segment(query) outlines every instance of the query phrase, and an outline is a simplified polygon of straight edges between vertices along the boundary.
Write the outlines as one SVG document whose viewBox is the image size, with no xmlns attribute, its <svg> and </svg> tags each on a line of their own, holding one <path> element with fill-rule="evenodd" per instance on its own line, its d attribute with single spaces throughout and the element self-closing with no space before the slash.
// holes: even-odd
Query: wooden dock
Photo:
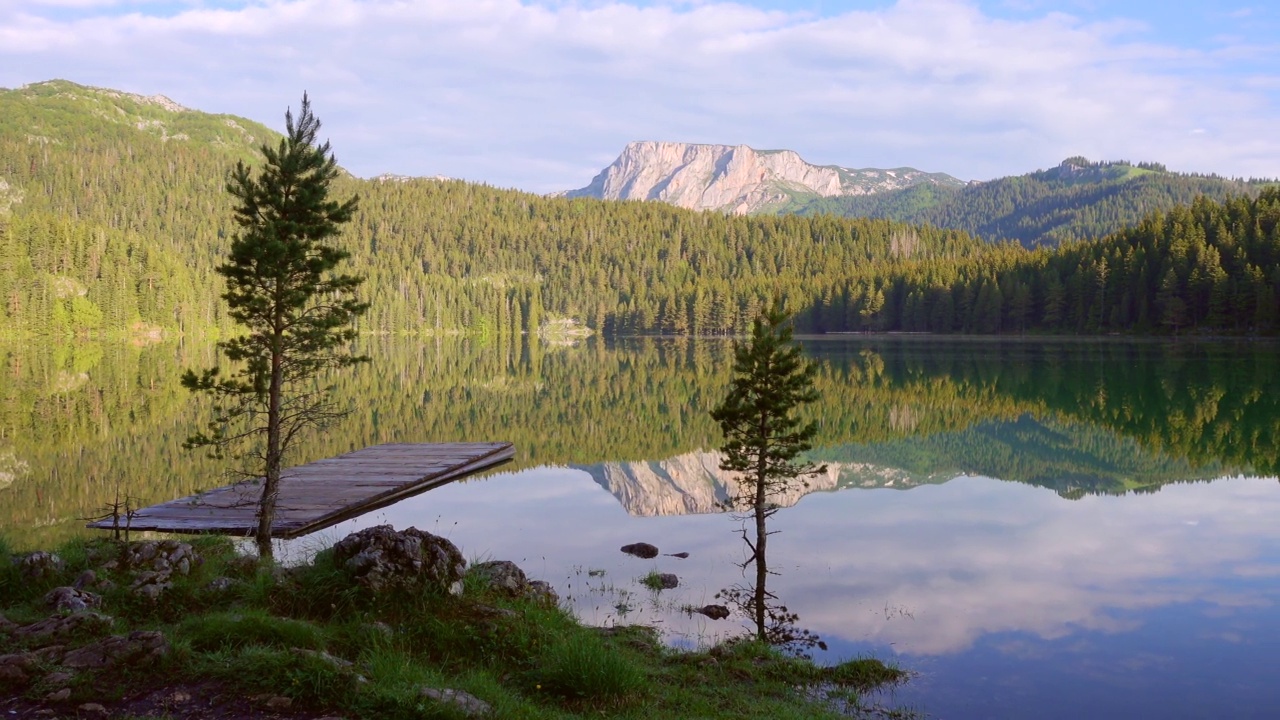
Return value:
<svg viewBox="0 0 1280 720">
<path fill-rule="evenodd" d="M 512 442 L 483 443 L 383 444 L 283 470 L 271 536 L 286 539 L 302 536 L 393 503 L 410 496 L 512 460 L 515 450 Z M 257 507 L 261 492 L 260 480 L 250 480 L 140 509 L 128 523 L 129 530 L 177 533 L 203 533 L 252 536 L 257 528 Z M 91 522 L 87 528 L 113 529 L 113 519 Z M 119 524 L 123 529 L 126 520 L 120 517 Z"/>
</svg>

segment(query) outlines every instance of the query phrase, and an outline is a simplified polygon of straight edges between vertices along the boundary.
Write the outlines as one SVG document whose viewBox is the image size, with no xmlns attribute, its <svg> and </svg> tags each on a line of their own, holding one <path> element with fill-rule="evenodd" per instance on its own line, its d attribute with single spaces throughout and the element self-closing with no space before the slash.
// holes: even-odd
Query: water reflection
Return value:
<svg viewBox="0 0 1280 720">
<path fill-rule="evenodd" d="M 808 411 L 822 432 L 811 458 L 829 469 L 789 497 L 769 528 L 784 533 L 769 554 L 770 590 L 830 645 L 829 658 L 896 654 L 921 676 L 898 693 L 941 717 L 1274 717 L 1280 692 L 1267 670 L 1279 652 L 1280 517 L 1280 392 L 1280 350 L 1262 344 L 1060 343 L 894 338 L 806 340 L 806 350 L 822 364 L 816 383 L 823 399 Z M 748 559 L 735 525 L 714 510 L 729 490 L 713 448 L 720 439 L 708 410 L 725 392 L 731 363 L 729 343 L 591 339 L 581 347 L 551 350 L 531 343 L 373 341 L 367 350 L 376 360 L 338 387 L 358 412 L 299 453 L 299 463 L 376 443 L 503 439 L 517 443 L 516 471 L 450 485 L 299 542 L 292 552 L 313 552 L 355 528 L 383 522 L 422 528 L 454 539 L 471 559 L 512 559 L 534 576 L 552 581 L 578 614 L 591 623 L 651 622 L 678 643 L 705 643 L 747 631 L 739 620 L 715 621 L 680 610 L 713 603 L 717 592 L 743 580 L 737 565 Z M 204 412 L 176 383 L 181 368 L 208 364 L 207 347 L 119 346 L 0 347 L 0 532 L 20 544 L 43 544 L 78 532 L 82 519 L 120 492 L 151 503 L 223 483 L 219 467 L 178 447 Z M 691 557 L 636 560 L 616 550 L 638 540 Z M 681 587 L 654 597 L 638 581 L 652 571 L 677 573 Z"/>
<path fill-rule="evenodd" d="M 943 717 L 1023 717 L 1050 698 L 1066 703 L 1056 717 L 1131 717 L 1135 699 L 1119 700 L 1120 688 L 1138 689 L 1143 707 L 1183 717 L 1171 699 L 1197 692 L 1214 697 L 1221 716 L 1248 717 L 1252 706 L 1280 707 L 1280 690 L 1264 673 L 1280 644 L 1274 606 L 1280 597 L 1280 488 L 1274 478 L 1222 478 L 1212 483 L 1171 486 L 1154 495 L 1090 496 L 1071 503 L 1044 489 L 982 477 L 963 476 L 908 491 L 861 489 L 808 495 L 772 521 L 785 539 L 770 550 L 770 590 L 831 646 L 821 657 L 840 659 L 867 652 L 900 656 L 903 665 L 923 674 L 898 693 Z M 514 559 L 535 576 L 551 579 L 581 617 L 603 624 L 639 621 L 662 627 L 675 642 L 698 644 L 749 631 L 746 625 L 683 614 L 680 606 L 713 603 L 718 589 L 742 582 L 736 564 L 747 559 L 736 527 L 721 515 L 633 516 L 586 473 L 561 467 L 543 467 L 441 489 L 330 532 L 336 537 L 363 524 L 414 525 L 449 536 L 474 557 Z M 645 561 L 623 555 L 616 548 L 639 539 L 692 554 L 685 560 L 663 557 Z M 678 573 L 682 586 L 655 599 L 639 583 L 649 571 Z M 1228 694 L 1217 682 L 1233 673 L 1239 686 Z M 626 614 L 616 608 L 619 587 L 628 591 Z M 1205 657 L 1216 663 L 1210 675 L 1196 669 Z"/>
</svg>

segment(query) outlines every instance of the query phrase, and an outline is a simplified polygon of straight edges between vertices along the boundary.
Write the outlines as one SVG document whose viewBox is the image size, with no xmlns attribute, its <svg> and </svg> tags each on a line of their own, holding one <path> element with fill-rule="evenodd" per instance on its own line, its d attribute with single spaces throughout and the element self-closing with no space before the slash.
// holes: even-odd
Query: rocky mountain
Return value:
<svg viewBox="0 0 1280 720">
<path fill-rule="evenodd" d="M 632 516 L 655 516 L 714 513 L 723 511 L 722 503 L 736 490 L 732 473 L 719 469 L 723 454 L 718 452 L 694 451 L 659 461 L 622 462 L 571 466 L 586 472 L 604 489 L 614 495 Z M 808 478 L 808 487 L 797 484 L 793 490 L 777 499 L 779 506 L 790 507 L 811 492 L 827 492 L 849 487 L 909 488 L 938 479 L 917 477 L 903 470 L 857 462 L 846 463 L 828 462 L 824 473 Z"/>
<path fill-rule="evenodd" d="M 809 164 L 791 150 L 756 150 L 744 145 L 737 146 L 645 141 L 629 143 L 619 157 L 586 187 L 566 193 L 569 197 L 590 197 L 612 200 L 656 200 L 695 210 L 717 210 L 740 214 L 755 213 L 816 198 L 853 197 L 900 190 L 922 184 L 950 188 L 964 186 L 963 182 L 949 175 L 923 172 L 912 168 L 860 169 Z"/>
</svg>

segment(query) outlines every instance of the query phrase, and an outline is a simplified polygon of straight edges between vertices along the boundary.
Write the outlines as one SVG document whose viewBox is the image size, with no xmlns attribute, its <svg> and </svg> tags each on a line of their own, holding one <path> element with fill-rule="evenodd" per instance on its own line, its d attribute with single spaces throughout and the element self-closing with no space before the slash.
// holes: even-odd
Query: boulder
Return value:
<svg viewBox="0 0 1280 720">
<path fill-rule="evenodd" d="M 648 543 L 641 542 L 625 545 L 620 548 L 621 552 L 644 559 L 650 559 L 656 557 L 659 553 L 659 549 L 655 546 Z"/>
<path fill-rule="evenodd" d="M 553 587 L 549 582 L 538 580 L 534 580 L 529 582 L 524 594 L 531 599 L 543 602 L 549 605 L 557 605 L 560 599 Z"/>
<path fill-rule="evenodd" d="M 52 577 L 63 571 L 65 564 L 57 554 L 41 551 L 36 551 L 20 557 L 17 564 L 23 577 L 29 580 L 38 580 Z"/>
<path fill-rule="evenodd" d="M 482 717 L 488 715 L 491 711 L 491 705 L 463 691 L 448 689 L 423 688 L 420 692 L 421 696 L 452 707 L 467 717 Z"/>
<path fill-rule="evenodd" d="M 161 657 L 168 652 L 169 644 L 163 633 L 156 631 L 135 631 L 125 635 L 111 636 L 86 646 L 68 651 L 61 659 L 61 664 L 70 668 L 104 668 L 126 663 L 132 668 L 141 667 Z"/>
<path fill-rule="evenodd" d="M 19 685 L 26 684 L 35 668 L 37 659 L 28 653 L 0 655 L 0 687 L 7 685 Z"/>
<path fill-rule="evenodd" d="M 13 632 L 15 636 L 44 642 L 74 635 L 99 634 L 107 632 L 114 621 L 111 617 L 92 611 L 82 611 L 67 615 L 56 615 L 19 628 Z"/>
<path fill-rule="evenodd" d="M 44 596 L 43 601 L 50 608 L 60 612 L 73 613 L 82 611 L 101 606 L 101 597 L 95 594 L 68 586 L 56 587 Z"/>
<path fill-rule="evenodd" d="M 475 564 L 468 571 L 468 576 L 476 577 L 491 589 L 515 596 L 523 593 L 528 583 L 527 576 L 514 562 L 502 560 L 498 560 Z"/>
<path fill-rule="evenodd" d="M 350 572 L 358 583 L 376 592 L 391 588 L 422 585 L 443 591 L 451 591 L 461 579 L 466 566 L 465 560 L 456 546 L 448 540 L 411 527 L 403 531 L 397 531 L 389 524 L 365 529 L 352 534 L 335 544 L 333 550 L 335 563 Z"/>
</svg>

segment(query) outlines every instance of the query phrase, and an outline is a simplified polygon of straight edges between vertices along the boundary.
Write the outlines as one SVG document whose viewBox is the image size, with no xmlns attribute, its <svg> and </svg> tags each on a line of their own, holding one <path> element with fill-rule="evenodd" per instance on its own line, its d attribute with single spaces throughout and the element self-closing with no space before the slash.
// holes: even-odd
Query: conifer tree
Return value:
<svg viewBox="0 0 1280 720">
<path fill-rule="evenodd" d="M 813 382 L 818 369 L 801 358 L 801 349 L 793 344 L 789 316 L 776 304 L 754 320 L 750 342 L 735 349 L 734 373 L 728 396 L 711 412 L 725 436 L 721 469 L 737 473 L 741 492 L 731 500 L 732 507 L 749 513 L 755 527 L 754 544 L 743 530 L 743 538 L 752 552 L 743 567 L 755 562 L 756 580 L 750 600 L 746 604 L 754 622 L 758 640 L 769 642 L 770 597 L 767 591 L 767 519 L 779 509 L 775 499 L 808 477 L 826 469 L 796 460 L 800 453 L 809 450 L 817 429 L 816 423 L 801 424 L 795 413 L 798 408 L 819 398 Z"/>
<path fill-rule="evenodd" d="M 296 124 L 291 111 L 286 113 L 286 135 L 275 149 L 264 143 L 262 168 L 257 172 L 238 162 L 226 188 L 236 201 L 235 220 L 241 229 L 218 272 L 225 280 L 229 315 L 248 331 L 218 345 L 228 360 L 237 365 L 231 377 L 223 377 L 218 366 L 198 375 L 189 369 L 181 379 L 188 390 L 212 394 L 217 400 L 215 415 L 207 430 L 189 437 L 186 447 L 212 447 L 217 457 L 230 445 L 247 440 L 252 466 L 245 471 L 261 478 L 255 539 L 261 557 L 272 556 L 271 533 L 284 457 L 302 430 L 324 425 L 345 414 L 332 401 L 329 388 L 319 384 L 325 373 L 368 360 L 344 348 L 356 335 L 352 324 L 369 306 L 354 296 L 363 278 L 335 272 L 348 253 L 329 244 L 358 207 L 355 196 L 341 203 L 329 197 L 330 185 L 340 173 L 328 143 L 315 144 L 320 125 L 305 94 Z"/>
</svg>

